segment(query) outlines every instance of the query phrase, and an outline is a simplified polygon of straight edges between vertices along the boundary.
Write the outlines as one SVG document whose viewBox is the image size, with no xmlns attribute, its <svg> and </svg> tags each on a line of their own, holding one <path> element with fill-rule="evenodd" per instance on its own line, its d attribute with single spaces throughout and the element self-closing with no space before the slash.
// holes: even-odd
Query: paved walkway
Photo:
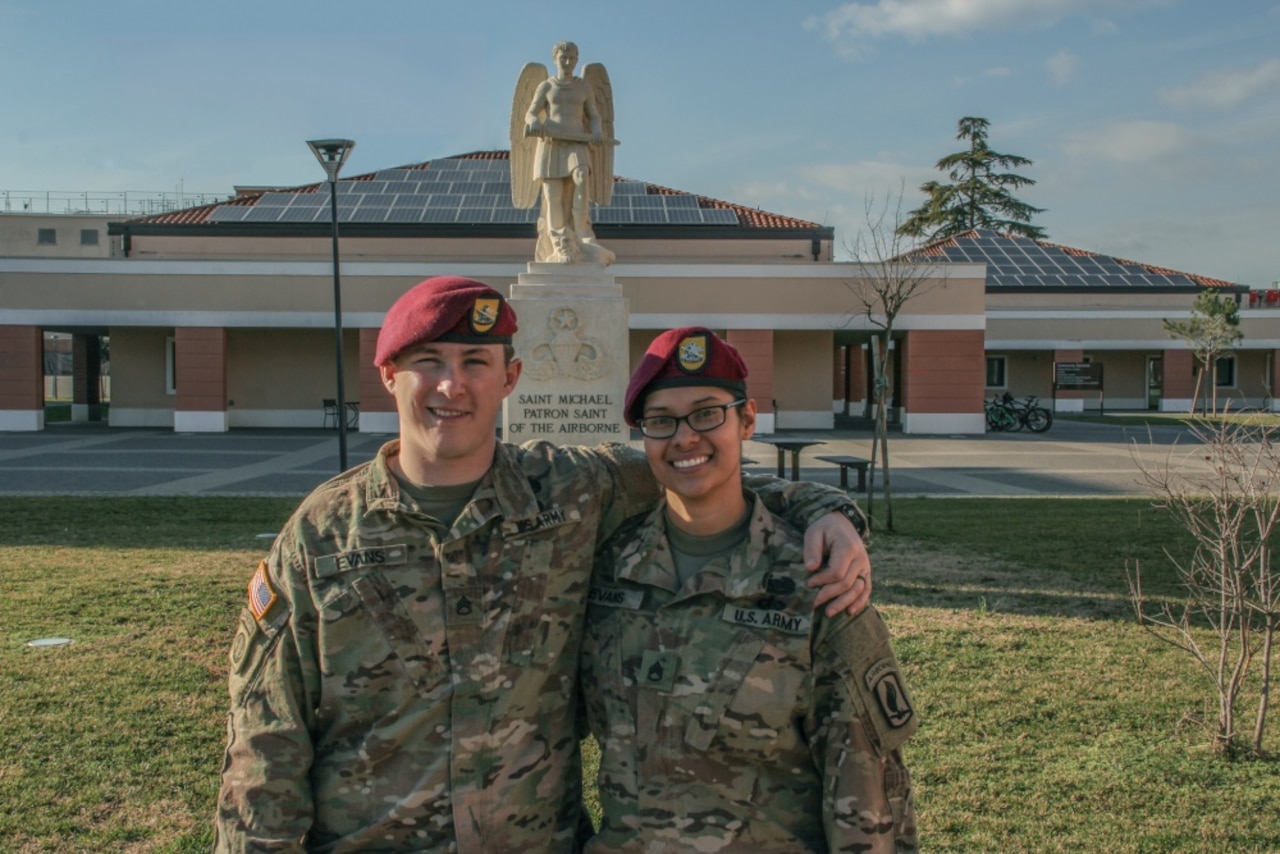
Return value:
<svg viewBox="0 0 1280 854">
<path fill-rule="evenodd" d="M 300 496 L 338 472 L 337 436 L 330 430 L 242 430 L 213 434 L 177 434 L 167 430 L 111 429 L 99 424 L 54 424 L 42 432 L 0 433 L 0 495 L 205 495 Z M 1169 452 L 1185 458 L 1193 443 L 1181 427 L 1140 428 L 1058 420 L 1046 434 L 991 434 L 984 436 L 889 436 L 894 495 L 969 496 L 1100 496 L 1145 495 L 1134 459 L 1135 448 L 1146 461 L 1162 460 Z M 801 478 L 838 484 L 838 467 L 815 459 L 819 455 L 870 456 L 872 433 L 857 429 L 836 431 L 784 431 L 781 435 L 825 443 L 801 452 Z M 387 435 L 348 434 L 348 455 L 351 466 L 371 458 Z M 755 462 L 747 471 L 769 473 L 777 471 L 775 449 L 754 441 L 745 444 L 744 454 Z"/>
</svg>

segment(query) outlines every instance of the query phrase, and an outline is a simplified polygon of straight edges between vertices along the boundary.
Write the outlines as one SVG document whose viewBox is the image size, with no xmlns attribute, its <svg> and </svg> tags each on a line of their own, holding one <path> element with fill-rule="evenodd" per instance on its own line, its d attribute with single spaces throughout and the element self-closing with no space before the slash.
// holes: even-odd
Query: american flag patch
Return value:
<svg viewBox="0 0 1280 854">
<path fill-rule="evenodd" d="M 267 564 L 264 559 L 259 565 L 248 586 L 248 606 L 255 619 L 260 620 L 270 609 L 277 599 L 277 594 L 271 586 L 267 574 Z"/>
</svg>

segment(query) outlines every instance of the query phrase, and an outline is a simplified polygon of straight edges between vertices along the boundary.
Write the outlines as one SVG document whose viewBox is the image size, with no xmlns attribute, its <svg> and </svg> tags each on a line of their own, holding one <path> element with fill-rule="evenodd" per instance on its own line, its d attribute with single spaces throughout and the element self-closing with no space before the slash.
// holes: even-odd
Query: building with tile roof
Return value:
<svg viewBox="0 0 1280 854">
<path fill-rule="evenodd" d="M 110 336 L 111 425 L 218 431 L 239 427 L 323 427 L 322 399 L 334 397 L 331 227 L 328 183 L 241 189 L 229 199 L 137 217 L 99 217 L 100 243 L 81 247 L 71 235 L 45 244 L 42 232 L 69 228 L 46 216 L 0 215 L 0 430 L 43 427 L 42 339 L 45 332 L 70 332 L 85 354 L 93 337 Z M 1164 332 L 1161 319 L 1187 316 L 1196 294 L 1208 286 L 1244 300 L 1245 345 L 1234 354 L 1222 395 L 1256 406 L 1274 400 L 1277 309 L 1242 286 L 1052 244 L 978 230 L 927 246 L 912 259 L 930 284 L 894 323 L 893 409 L 905 432 L 982 433 L 984 397 L 1005 391 L 1054 399 L 1058 410 L 1190 407 L 1191 352 Z M 616 178 L 612 205 L 592 210 L 597 237 L 619 257 L 611 269 L 630 304 L 630 340 L 623 345 L 633 364 L 658 331 L 694 323 L 718 330 L 747 354 L 763 432 L 831 428 L 836 413 L 866 411 L 867 345 L 877 323 L 858 314 L 856 293 L 876 276 L 875 266 L 835 261 L 833 229 L 815 223 L 627 178 Z M 507 151 L 464 154 L 345 178 L 338 183 L 342 283 L 344 383 L 361 414 L 359 430 L 394 431 L 394 407 L 371 364 L 382 314 L 404 290 L 431 274 L 463 274 L 508 290 L 533 256 L 536 210 L 517 210 L 511 202 Z M 1098 392 L 1054 390 L 1055 364 L 1103 364 L 1106 387 Z M 77 404 L 91 418 L 97 367 L 84 355 L 77 362 Z"/>
</svg>

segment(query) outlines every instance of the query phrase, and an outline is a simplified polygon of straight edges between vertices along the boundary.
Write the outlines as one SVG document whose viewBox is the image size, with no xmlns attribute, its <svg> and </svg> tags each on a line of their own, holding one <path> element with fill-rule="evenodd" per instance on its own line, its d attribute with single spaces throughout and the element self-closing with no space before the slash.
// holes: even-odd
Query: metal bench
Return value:
<svg viewBox="0 0 1280 854">
<path fill-rule="evenodd" d="M 865 493 L 867 489 L 867 472 L 870 464 L 869 460 L 857 457 L 841 455 L 830 455 L 826 456 L 817 456 L 818 460 L 833 463 L 840 467 L 840 487 L 848 490 L 848 471 L 851 467 L 857 471 L 857 491 Z"/>
</svg>

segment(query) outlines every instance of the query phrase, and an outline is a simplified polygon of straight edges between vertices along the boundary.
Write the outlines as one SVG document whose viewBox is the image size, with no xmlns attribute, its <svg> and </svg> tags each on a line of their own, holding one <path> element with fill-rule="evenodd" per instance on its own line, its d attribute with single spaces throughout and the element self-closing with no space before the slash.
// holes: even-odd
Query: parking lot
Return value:
<svg viewBox="0 0 1280 854">
<path fill-rule="evenodd" d="M 237 430 L 229 432 L 183 434 L 165 430 L 112 429 L 100 424 L 55 424 L 40 432 L 0 433 L 0 495 L 100 494 L 105 495 L 302 495 L 339 471 L 337 433 L 318 430 Z M 925 436 L 890 434 L 891 477 L 895 495 L 966 496 L 1116 496 L 1144 494 L 1134 454 L 1151 463 L 1171 454 L 1183 460 L 1194 445 L 1181 427 L 1141 428 L 1060 420 L 1046 433 L 989 434 L 984 436 Z M 786 435 L 820 443 L 800 452 L 801 478 L 833 484 L 839 481 L 839 467 L 817 460 L 818 455 L 871 456 L 872 433 L 861 430 L 787 431 Z M 348 454 L 351 465 L 370 459 L 389 435 L 349 433 Z M 777 469 L 775 448 L 750 440 L 743 448 L 751 472 L 772 473 Z"/>
</svg>

